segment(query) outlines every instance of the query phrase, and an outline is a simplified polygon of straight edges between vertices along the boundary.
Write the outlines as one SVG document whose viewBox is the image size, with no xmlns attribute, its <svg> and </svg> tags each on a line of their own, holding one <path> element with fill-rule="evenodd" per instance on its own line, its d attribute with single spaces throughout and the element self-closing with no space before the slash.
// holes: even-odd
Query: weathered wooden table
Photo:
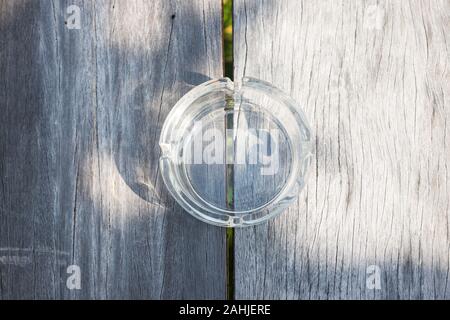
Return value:
<svg viewBox="0 0 450 320">
<path fill-rule="evenodd" d="M 450 221 L 450 0 L 373 1 L 347 0 L 262 1 L 234 0 L 234 33 L 235 79 L 247 75 L 267 80 L 292 95 L 303 106 L 316 135 L 316 153 L 306 187 L 295 206 L 275 220 L 257 227 L 235 230 L 233 257 L 227 256 L 226 230 L 195 221 L 172 200 L 162 183 L 158 169 L 159 147 L 157 142 L 162 124 L 172 105 L 194 85 L 223 75 L 221 0 L 166 1 L 126 0 L 83 1 L 79 0 L 0 0 L 0 299 L 23 298 L 66 299 L 89 298 L 227 298 L 227 262 L 234 261 L 234 280 L 230 285 L 235 298 L 325 299 L 348 298 L 449 298 Z M 72 20 L 79 9 L 80 21 Z"/>
</svg>

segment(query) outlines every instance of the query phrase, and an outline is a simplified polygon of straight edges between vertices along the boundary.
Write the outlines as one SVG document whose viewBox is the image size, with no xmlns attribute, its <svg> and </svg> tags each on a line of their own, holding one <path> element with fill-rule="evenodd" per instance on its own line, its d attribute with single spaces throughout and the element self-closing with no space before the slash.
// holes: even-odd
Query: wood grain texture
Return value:
<svg viewBox="0 0 450 320">
<path fill-rule="evenodd" d="M 221 1 L 152 1 L 140 0 L 70 1 L 0 0 L 0 299 L 151 298 L 224 298 L 226 293 L 225 278 L 225 231 L 194 220 L 174 203 L 163 186 L 158 169 L 159 148 L 158 141 L 162 123 L 174 103 L 194 85 L 222 74 Z M 73 264 L 81 267 L 81 290 L 67 290 L 67 266 Z M 81 8 L 81 29 L 68 30 L 66 8 L 74 4 Z"/>
<path fill-rule="evenodd" d="M 309 299 L 334 299 L 343 298 L 366 299 L 427 299 L 450 298 L 449 272 L 450 258 L 450 143 L 450 0 L 419 1 L 297 0 L 276 1 L 236 0 L 234 5 L 235 59 L 235 80 L 245 75 L 267 80 L 292 95 L 304 109 L 315 133 L 316 149 L 307 184 L 296 204 L 275 220 L 255 228 L 237 230 L 235 241 L 235 282 L 236 298 Z M 373 264 L 380 269 L 380 289 L 371 289 L 367 282 L 372 283 Z"/>
</svg>

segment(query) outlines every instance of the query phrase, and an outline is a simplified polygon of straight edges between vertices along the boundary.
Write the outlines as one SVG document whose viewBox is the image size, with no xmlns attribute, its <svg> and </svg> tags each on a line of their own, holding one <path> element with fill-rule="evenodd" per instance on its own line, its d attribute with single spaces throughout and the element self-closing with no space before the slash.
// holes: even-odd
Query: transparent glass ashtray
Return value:
<svg viewBox="0 0 450 320">
<path fill-rule="evenodd" d="M 279 214 L 297 198 L 304 185 L 306 172 L 312 155 L 312 135 L 304 113 L 295 101 L 283 92 L 266 82 L 251 78 L 244 78 L 236 84 L 226 77 L 204 83 L 194 88 L 179 100 L 169 114 L 163 126 L 160 141 L 161 154 L 160 167 L 164 182 L 171 194 L 184 209 L 198 219 L 211 224 L 227 227 L 248 226 L 258 224 Z"/>
</svg>

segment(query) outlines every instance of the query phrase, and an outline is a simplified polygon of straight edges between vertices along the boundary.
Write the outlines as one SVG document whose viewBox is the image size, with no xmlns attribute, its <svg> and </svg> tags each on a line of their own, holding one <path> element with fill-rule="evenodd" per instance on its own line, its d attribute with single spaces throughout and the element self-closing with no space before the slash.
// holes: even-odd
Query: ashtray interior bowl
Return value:
<svg viewBox="0 0 450 320">
<path fill-rule="evenodd" d="M 278 89 L 266 82 L 251 78 L 243 78 L 237 85 L 227 78 L 205 82 L 191 90 L 174 106 L 163 125 L 160 141 L 161 152 L 160 167 L 164 182 L 171 194 L 184 209 L 197 218 L 211 224 L 229 227 L 254 225 L 269 219 L 279 213 L 295 200 L 303 186 L 307 168 L 312 154 L 311 130 L 302 111 L 295 101 Z"/>
</svg>

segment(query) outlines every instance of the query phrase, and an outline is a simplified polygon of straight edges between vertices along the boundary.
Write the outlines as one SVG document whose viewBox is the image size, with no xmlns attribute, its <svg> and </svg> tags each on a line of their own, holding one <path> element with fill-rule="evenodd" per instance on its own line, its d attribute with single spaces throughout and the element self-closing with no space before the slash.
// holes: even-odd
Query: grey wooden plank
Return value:
<svg viewBox="0 0 450 320">
<path fill-rule="evenodd" d="M 235 289 L 237 298 L 311 299 L 336 299 L 340 298 L 371 299 L 449 298 L 449 251 L 450 178 L 448 168 L 450 164 L 449 128 L 450 108 L 450 17 L 450 2 L 446 0 L 420 1 L 318 1 L 310 0 L 264 1 L 236 0 L 234 5 L 235 59 L 235 80 L 246 74 L 271 82 L 293 96 L 305 110 L 316 136 L 316 151 L 306 188 L 295 205 L 274 221 L 254 228 L 237 230 L 235 241 Z M 377 273 L 380 277 L 380 288 L 372 288 Z"/>
<path fill-rule="evenodd" d="M 222 73 L 221 0 L 169 1 L 122 0 L 100 1 L 68 1 L 0 0 L 0 178 L 0 299 L 20 298 L 67 299 L 90 298 L 224 298 L 226 294 L 225 267 L 225 230 L 199 223 L 182 210 L 170 197 L 162 184 L 158 166 L 159 150 L 158 141 L 162 123 L 174 103 L 194 85 L 209 77 L 220 77 Z M 79 265 L 81 272 L 81 290 L 69 290 L 66 285 L 68 265 Z M 81 15 L 80 29 L 67 29 L 72 26 L 67 9 L 71 5 L 78 5 Z"/>
</svg>

